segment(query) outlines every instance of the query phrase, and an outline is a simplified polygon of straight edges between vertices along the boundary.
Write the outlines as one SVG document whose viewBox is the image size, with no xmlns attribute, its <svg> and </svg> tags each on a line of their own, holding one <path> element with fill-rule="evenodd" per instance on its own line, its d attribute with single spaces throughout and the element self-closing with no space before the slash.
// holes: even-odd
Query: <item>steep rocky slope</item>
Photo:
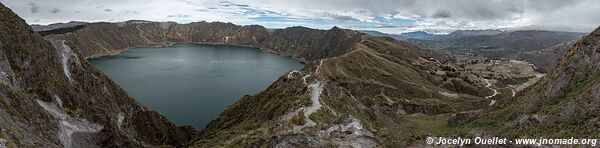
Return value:
<svg viewBox="0 0 600 148">
<path fill-rule="evenodd" d="M 47 41 L 34 31 L 20 18 L 9 9 L 0 3 L 0 138 L 6 140 L 7 147 L 132 147 L 170 145 L 177 146 L 186 144 L 196 132 L 190 127 L 177 127 L 162 116 L 139 104 L 107 77 L 85 61 L 77 51 L 72 49 L 61 41 Z"/>
<path fill-rule="evenodd" d="M 534 64 L 535 64 L 537 68 L 541 71 L 546 73 L 551 71 L 553 67 L 557 64 L 560 59 L 569 49 L 569 48 L 573 46 L 574 41 L 570 41 L 572 42 L 568 42 L 560 44 L 547 48 L 539 50 L 527 52 L 523 52 L 513 55 L 509 56 L 510 59 L 524 60 L 529 61 Z"/>
<path fill-rule="evenodd" d="M 574 43 L 553 69 L 547 76 L 531 87 L 519 94 L 514 98 L 499 102 L 499 105 L 492 109 L 486 110 L 470 119 L 471 121 L 458 127 L 469 129 L 476 129 L 486 134 L 510 137 L 527 137 L 536 138 L 540 137 L 559 138 L 571 137 L 582 138 L 590 138 L 597 137 L 600 132 L 597 130 L 600 123 L 599 111 L 600 111 L 600 27 L 596 30 Z"/>
</svg>

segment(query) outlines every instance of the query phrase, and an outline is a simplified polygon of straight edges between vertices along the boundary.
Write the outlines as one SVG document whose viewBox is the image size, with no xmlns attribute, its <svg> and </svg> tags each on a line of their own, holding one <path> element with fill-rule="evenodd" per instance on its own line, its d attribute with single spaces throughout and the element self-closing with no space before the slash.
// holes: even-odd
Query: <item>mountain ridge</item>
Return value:
<svg viewBox="0 0 600 148">
<path fill-rule="evenodd" d="M 368 34 L 372 34 L 376 36 L 388 36 L 400 40 L 405 40 L 423 48 L 434 49 L 456 53 L 472 53 L 493 59 L 502 58 L 527 61 L 535 64 L 540 71 L 544 72 L 548 72 L 566 51 L 566 44 L 580 38 L 585 33 L 557 31 L 537 30 L 515 30 L 511 31 L 493 30 L 458 30 L 449 34 L 443 35 L 431 35 L 425 38 L 415 38 L 399 35 L 394 35 L 370 31 L 362 31 Z"/>
</svg>

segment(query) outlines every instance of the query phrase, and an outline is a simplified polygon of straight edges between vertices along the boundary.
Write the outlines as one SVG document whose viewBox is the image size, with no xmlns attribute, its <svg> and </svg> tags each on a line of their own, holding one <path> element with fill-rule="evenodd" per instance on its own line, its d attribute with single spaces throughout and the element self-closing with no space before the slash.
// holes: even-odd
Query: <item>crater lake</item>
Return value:
<svg viewBox="0 0 600 148">
<path fill-rule="evenodd" d="M 244 95 L 253 95 L 265 89 L 281 76 L 293 70 L 303 68 L 303 64 L 291 58 L 273 54 L 255 48 L 227 45 L 183 44 L 175 44 L 165 48 L 134 48 L 115 55 L 104 56 L 90 59 L 88 61 L 106 74 L 137 100 L 146 106 L 164 115 L 172 121 L 179 125 L 191 125 L 199 130 L 204 129 L 207 124 L 218 116 L 228 105 L 232 104 Z"/>
</svg>

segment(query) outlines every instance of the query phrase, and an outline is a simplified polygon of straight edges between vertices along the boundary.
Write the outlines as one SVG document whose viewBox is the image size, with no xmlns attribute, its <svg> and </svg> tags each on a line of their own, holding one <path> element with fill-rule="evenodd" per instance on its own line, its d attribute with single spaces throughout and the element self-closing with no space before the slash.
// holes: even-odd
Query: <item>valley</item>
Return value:
<svg viewBox="0 0 600 148">
<path fill-rule="evenodd" d="M 493 59 L 510 59 L 530 62 L 536 65 L 539 71 L 544 72 L 549 72 L 556 62 L 568 49 L 571 45 L 573 41 L 578 39 L 585 34 L 574 32 L 547 31 L 539 30 L 518 30 L 512 31 L 490 30 L 458 30 L 449 34 L 441 35 L 431 34 L 424 32 L 410 32 L 397 35 L 380 33 L 369 31 L 362 31 L 368 34 L 373 34 L 379 36 L 388 36 L 400 40 L 404 40 L 415 44 L 423 48 L 443 50 L 453 53 L 462 54 L 473 54 Z"/>
</svg>

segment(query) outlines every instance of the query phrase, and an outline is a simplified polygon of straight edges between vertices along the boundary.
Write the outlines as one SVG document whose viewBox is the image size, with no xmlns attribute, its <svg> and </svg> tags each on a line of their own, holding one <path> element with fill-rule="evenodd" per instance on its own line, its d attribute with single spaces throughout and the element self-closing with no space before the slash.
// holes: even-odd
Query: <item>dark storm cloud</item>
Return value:
<svg viewBox="0 0 600 148">
<path fill-rule="evenodd" d="M 30 8 L 31 13 L 37 13 L 39 11 L 39 7 L 36 3 L 32 2 L 31 2 L 27 5 L 31 7 Z"/>
<path fill-rule="evenodd" d="M 450 18 L 451 14 L 450 16 L 450 12 L 446 11 L 448 10 L 438 9 L 438 11 L 437 9 L 431 17 L 436 18 Z"/>
<path fill-rule="evenodd" d="M 57 8 L 54 8 L 49 11 L 53 14 L 59 13 L 61 10 Z"/>
<path fill-rule="evenodd" d="M 498 0 L 494 1 L 482 1 L 462 0 L 446 1 L 441 3 L 429 0 L 424 1 L 419 1 L 419 3 L 415 3 L 412 8 L 405 8 L 408 9 L 415 9 L 411 10 L 423 16 L 428 16 L 431 18 L 450 18 L 461 21 L 482 21 L 489 20 L 506 19 L 510 18 L 518 12 L 525 8 L 519 7 L 519 2 L 511 2 Z M 430 6 L 426 3 L 430 3 L 433 5 Z"/>
</svg>

